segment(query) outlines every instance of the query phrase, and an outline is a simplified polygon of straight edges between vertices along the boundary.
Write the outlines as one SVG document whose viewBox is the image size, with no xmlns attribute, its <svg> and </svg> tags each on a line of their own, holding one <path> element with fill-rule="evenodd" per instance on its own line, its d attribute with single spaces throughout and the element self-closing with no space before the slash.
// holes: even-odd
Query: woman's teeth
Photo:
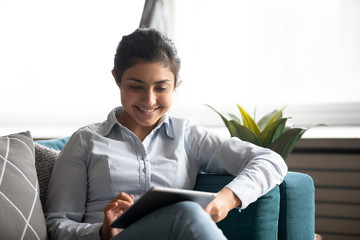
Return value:
<svg viewBox="0 0 360 240">
<path fill-rule="evenodd" d="M 157 109 L 156 108 L 154 109 L 145 109 L 138 107 L 141 111 L 146 112 L 148 113 L 153 112 Z"/>
</svg>

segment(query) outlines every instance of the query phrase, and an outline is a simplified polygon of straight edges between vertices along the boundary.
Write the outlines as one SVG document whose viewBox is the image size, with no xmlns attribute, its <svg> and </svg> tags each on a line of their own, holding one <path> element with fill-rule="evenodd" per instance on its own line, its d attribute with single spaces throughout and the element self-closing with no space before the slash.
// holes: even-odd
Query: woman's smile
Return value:
<svg viewBox="0 0 360 240">
<path fill-rule="evenodd" d="M 159 107 L 155 108 L 144 108 L 137 106 L 136 106 L 140 111 L 146 114 L 154 113 L 158 108 L 159 110 Z"/>
</svg>

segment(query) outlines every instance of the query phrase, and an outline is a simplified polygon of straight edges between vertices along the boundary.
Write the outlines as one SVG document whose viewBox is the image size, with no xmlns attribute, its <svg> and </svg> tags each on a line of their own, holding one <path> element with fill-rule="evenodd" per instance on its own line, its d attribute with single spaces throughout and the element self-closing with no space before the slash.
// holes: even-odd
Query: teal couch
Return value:
<svg viewBox="0 0 360 240">
<path fill-rule="evenodd" d="M 315 217 L 314 188 L 314 184 L 312 178 L 308 175 L 295 172 L 288 172 L 282 184 L 276 187 L 240 212 L 236 209 L 230 211 L 227 217 L 218 224 L 228 239 L 245 240 L 271 240 L 275 239 L 286 240 L 314 240 L 315 225 L 314 221 Z M 203 173 L 198 176 L 195 188 L 197 190 L 216 192 L 233 179 L 233 176 L 228 175 Z M 68 138 L 59 139 L 36 141 L 40 144 L 56 150 L 61 150 L 66 143 Z"/>
<path fill-rule="evenodd" d="M 233 209 L 224 220 L 217 224 L 221 228 L 228 239 L 244 240 L 248 240 L 252 239 L 257 240 L 271 240 L 275 239 L 288 240 L 314 240 L 315 222 L 314 184 L 311 177 L 305 174 L 294 172 L 288 172 L 282 184 L 276 187 L 240 212 L 236 209 Z M 197 190 L 216 192 L 234 178 L 228 175 L 212 174 L 199 174 L 195 188 Z"/>
</svg>

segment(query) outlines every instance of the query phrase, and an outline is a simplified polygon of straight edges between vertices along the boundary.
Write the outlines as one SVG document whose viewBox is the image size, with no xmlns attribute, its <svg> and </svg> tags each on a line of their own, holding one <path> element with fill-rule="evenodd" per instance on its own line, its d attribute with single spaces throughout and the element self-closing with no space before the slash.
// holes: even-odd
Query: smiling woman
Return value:
<svg viewBox="0 0 360 240">
<path fill-rule="evenodd" d="M 171 106 L 173 93 L 177 81 L 180 68 L 180 59 L 177 55 L 177 51 L 171 40 L 165 35 L 153 29 L 138 29 L 129 36 L 124 36 L 118 46 L 115 57 L 114 64 L 113 75 L 117 84 L 120 89 L 121 102 L 125 112 L 118 117 L 119 122 L 137 135 L 141 141 L 151 132 Z"/>
<path fill-rule="evenodd" d="M 172 103 L 172 97 L 180 67 L 180 63 L 175 46 L 165 35 L 155 29 L 141 28 L 123 37 L 116 51 L 113 74 L 120 89 L 122 106 L 113 108 L 104 122 L 87 125 L 81 128 L 73 134 L 55 162 L 49 184 L 45 209 L 46 223 L 51 239 L 77 239 L 83 236 L 93 239 L 118 239 L 200 239 L 213 240 L 227 239 L 216 224 L 224 219 L 233 208 L 244 209 L 283 181 L 288 168 L 281 156 L 272 151 L 235 138 L 223 138 L 200 126 L 188 118 L 176 118 L 167 113 Z M 204 208 L 191 202 L 184 205 L 173 204 L 147 215 L 122 230 L 110 224 L 126 211 L 140 197 L 153 187 L 159 186 L 184 189 L 193 189 L 199 172 L 226 173 L 236 177 L 223 188 L 216 190 L 217 194 Z M 164 220 L 160 225 L 158 219 Z"/>
</svg>

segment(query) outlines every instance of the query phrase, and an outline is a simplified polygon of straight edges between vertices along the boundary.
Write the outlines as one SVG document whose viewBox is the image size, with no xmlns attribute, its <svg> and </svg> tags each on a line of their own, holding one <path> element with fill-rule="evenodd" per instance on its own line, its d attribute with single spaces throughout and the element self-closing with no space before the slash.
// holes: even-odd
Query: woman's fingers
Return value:
<svg viewBox="0 0 360 240">
<path fill-rule="evenodd" d="M 116 216 L 121 214 L 126 210 L 132 205 L 132 201 L 131 203 L 126 201 L 120 200 L 115 201 L 117 202 L 112 202 L 108 204 L 104 207 L 104 213 L 107 214 L 116 215 Z"/>
<path fill-rule="evenodd" d="M 117 196 L 108 204 L 104 207 L 104 211 L 105 215 L 107 213 L 113 215 L 117 215 L 122 214 L 122 212 L 129 208 L 133 203 L 134 199 L 134 197 L 133 195 L 129 195 L 123 192 Z"/>
<path fill-rule="evenodd" d="M 231 190 L 227 188 L 223 188 L 222 190 L 218 192 L 217 197 L 208 204 L 204 209 L 205 211 L 209 213 L 212 218 L 215 222 L 218 222 L 225 218 L 230 210 L 234 208 L 234 207 L 241 206 L 241 201 Z"/>
<path fill-rule="evenodd" d="M 225 218 L 227 214 L 227 211 L 223 211 L 219 205 L 218 206 L 216 202 L 212 202 L 208 204 L 204 209 L 210 215 L 213 220 L 213 221 L 218 222 Z"/>
<path fill-rule="evenodd" d="M 107 212 L 112 209 L 117 207 L 118 205 L 118 203 L 116 202 L 111 202 L 104 207 L 104 212 Z"/>
<path fill-rule="evenodd" d="M 118 209 L 125 210 L 129 208 L 133 203 L 133 201 L 131 201 L 131 202 L 118 199 L 115 203 L 118 205 L 113 207 L 115 208 L 112 209 Z"/>
<path fill-rule="evenodd" d="M 125 201 L 131 202 L 132 203 L 134 199 L 134 196 L 132 195 L 128 195 L 127 193 L 121 192 L 117 197 L 116 196 L 114 200 L 113 198 L 113 202 L 115 199 L 115 201 L 119 199 Z"/>
</svg>

